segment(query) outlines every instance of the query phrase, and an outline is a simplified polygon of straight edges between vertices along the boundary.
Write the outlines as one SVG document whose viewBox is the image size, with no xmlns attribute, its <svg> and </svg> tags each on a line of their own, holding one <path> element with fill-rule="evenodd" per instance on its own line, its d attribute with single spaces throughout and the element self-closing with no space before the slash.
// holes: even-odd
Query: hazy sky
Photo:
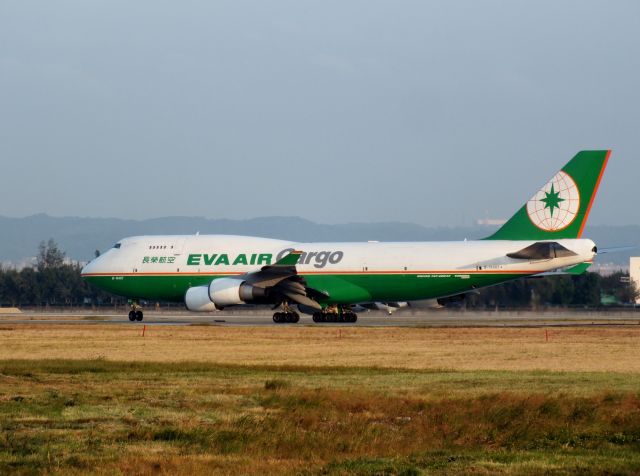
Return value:
<svg viewBox="0 0 640 476">
<path fill-rule="evenodd" d="M 0 0 L 0 215 L 21 216 L 35 213 L 136 218 L 176 215 L 236 218 L 291 214 L 322 222 L 407 221 L 428 225 L 465 225 L 480 217 L 508 217 L 581 148 L 614 149 L 591 219 L 594 224 L 640 224 L 640 2 L 634 1 L 341 1 L 50 1 Z"/>
</svg>

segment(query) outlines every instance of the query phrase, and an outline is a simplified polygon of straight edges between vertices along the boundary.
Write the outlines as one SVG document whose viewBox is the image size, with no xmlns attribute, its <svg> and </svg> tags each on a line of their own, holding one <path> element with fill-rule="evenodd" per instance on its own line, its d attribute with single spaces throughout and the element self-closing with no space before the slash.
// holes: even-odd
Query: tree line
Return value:
<svg viewBox="0 0 640 476">
<path fill-rule="evenodd" d="M 603 296 L 608 297 L 610 302 L 624 305 L 633 303 L 640 293 L 634 284 L 628 282 L 628 275 L 621 272 L 606 276 L 588 272 L 577 276 L 570 275 L 550 276 L 542 278 L 526 278 L 479 290 L 479 292 L 467 294 L 465 298 L 465 305 L 470 308 L 537 308 L 549 306 L 566 307 L 589 307 L 596 308 L 601 306 Z M 81 266 L 78 262 L 67 262 L 65 253 L 51 238 L 49 242 L 40 242 L 35 266 L 21 269 L 0 268 L 0 305 L 17 307 L 26 306 L 73 306 L 96 305 L 124 305 L 127 299 L 104 292 L 82 280 L 80 276 Z"/>
<path fill-rule="evenodd" d="M 16 307 L 31 306 L 79 306 L 91 304 L 126 304 L 126 299 L 115 296 L 100 290 L 84 281 L 80 277 L 82 266 L 77 262 L 67 262 L 65 253 L 51 238 L 48 242 L 40 242 L 35 266 L 18 270 L 10 268 L 0 268 L 0 305 Z"/>
<path fill-rule="evenodd" d="M 478 293 L 467 295 L 466 306 L 472 308 L 539 308 L 551 306 L 558 307 L 586 307 L 595 308 L 607 305 L 630 305 L 634 303 L 639 294 L 637 287 L 629 279 L 629 275 L 620 271 L 609 275 L 603 276 L 597 273 L 589 272 L 579 275 L 562 275 L 533 278 L 524 278 L 483 289 Z"/>
</svg>

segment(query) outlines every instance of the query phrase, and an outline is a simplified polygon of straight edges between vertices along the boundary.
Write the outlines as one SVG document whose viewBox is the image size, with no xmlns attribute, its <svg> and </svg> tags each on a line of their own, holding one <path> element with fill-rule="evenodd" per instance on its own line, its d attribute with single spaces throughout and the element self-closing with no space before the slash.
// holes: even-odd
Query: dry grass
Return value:
<svg viewBox="0 0 640 476">
<path fill-rule="evenodd" d="M 545 342 L 545 330 L 541 328 L 507 328 L 503 329 L 469 328 L 357 328 L 279 327 L 147 326 L 145 338 L 141 337 L 142 326 L 86 325 L 63 324 L 59 325 L 21 325 L 0 327 L 0 359 L 90 359 L 101 358 L 117 361 L 150 361 L 159 362 L 192 361 L 253 365 L 352 366 L 420 369 L 489 370 L 535 370 L 639 373 L 640 369 L 640 326 L 583 328 L 556 328 L 549 330 L 549 342 Z"/>
<path fill-rule="evenodd" d="M 479 474 L 640 474 L 640 327 L 550 329 L 550 341 L 546 344 L 544 329 L 432 329 L 280 327 L 270 328 L 147 326 L 145 338 L 141 337 L 142 325 L 0 325 L 0 474 L 284 474 L 448 474 L 473 472 Z"/>
</svg>

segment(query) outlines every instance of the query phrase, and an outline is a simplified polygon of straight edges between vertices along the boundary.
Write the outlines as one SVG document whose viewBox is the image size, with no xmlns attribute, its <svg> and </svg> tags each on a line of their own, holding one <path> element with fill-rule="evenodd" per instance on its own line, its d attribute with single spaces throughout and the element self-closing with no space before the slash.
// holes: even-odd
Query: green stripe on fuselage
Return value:
<svg viewBox="0 0 640 476">
<path fill-rule="evenodd" d="M 325 303 L 344 304 L 377 301 L 406 301 L 428 299 L 456 294 L 522 277 L 524 274 L 505 274 L 501 273 L 471 274 L 317 274 L 303 275 L 309 287 L 327 293 L 330 297 Z M 191 274 L 181 275 L 126 275 L 104 276 L 85 276 L 86 280 L 98 287 L 112 293 L 130 298 L 182 302 L 186 291 L 189 287 L 209 284 L 212 280 L 226 276 L 218 276 Z"/>
</svg>

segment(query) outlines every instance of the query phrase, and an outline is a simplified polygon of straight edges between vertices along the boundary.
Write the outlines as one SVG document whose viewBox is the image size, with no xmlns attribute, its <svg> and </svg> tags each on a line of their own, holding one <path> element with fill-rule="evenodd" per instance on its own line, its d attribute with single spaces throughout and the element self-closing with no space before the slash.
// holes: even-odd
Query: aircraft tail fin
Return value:
<svg viewBox="0 0 640 476">
<path fill-rule="evenodd" d="M 580 151 L 555 175 L 495 233 L 485 239 L 498 240 L 548 240 L 581 237 L 585 225 L 599 185 L 610 155 L 610 150 Z"/>
</svg>

